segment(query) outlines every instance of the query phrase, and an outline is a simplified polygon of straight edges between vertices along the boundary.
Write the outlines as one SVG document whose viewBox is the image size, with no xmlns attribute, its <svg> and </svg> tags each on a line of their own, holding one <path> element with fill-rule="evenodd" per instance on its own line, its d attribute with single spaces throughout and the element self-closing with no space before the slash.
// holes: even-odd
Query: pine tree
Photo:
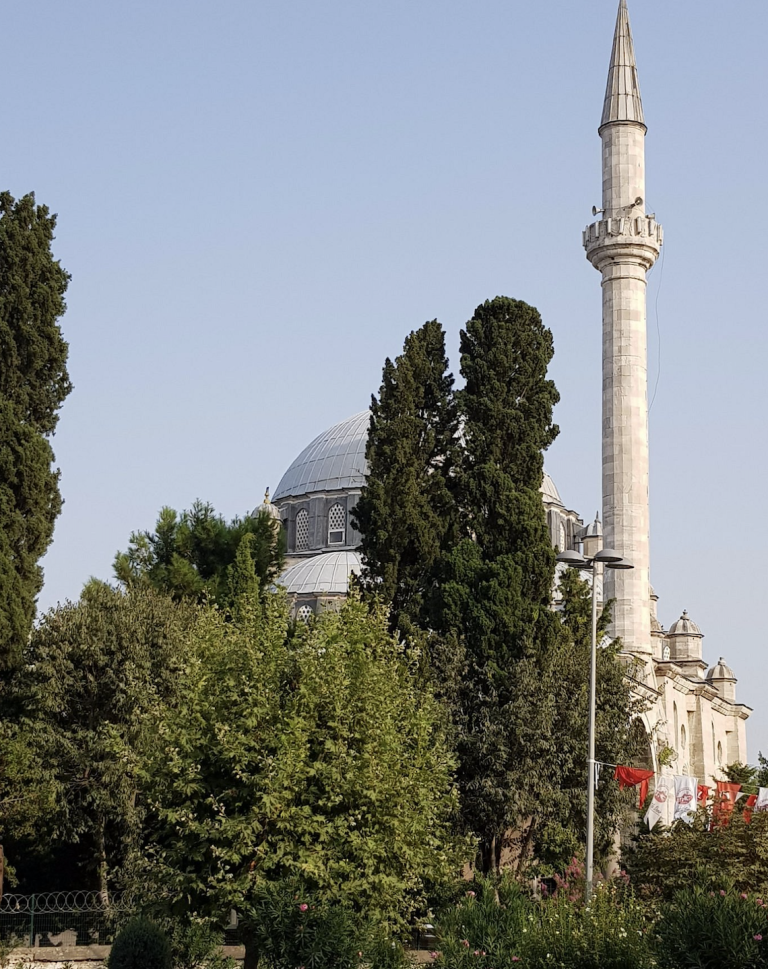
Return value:
<svg viewBox="0 0 768 969">
<path fill-rule="evenodd" d="M 365 566 L 362 585 L 391 605 L 391 627 L 410 637 L 426 625 L 435 566 L 444 550 L 456 541 L 457 514 L 451 482 L 457 460 L 459 422 L 445 350 L 445 334 L 438 320 L 429 321 L 406 338 L 402 354 L 393 361 L 386 359 L 379 395 L 372 398 L 370 427 L 366 454 L 370 470 L 354 513 L 356 527 L 360 530 Z"/>
<path fill-rule="evenodd" d="M 56 219 L 45 206 L 37 206 L 32 193 L 17 201 L 7 192 L 0 194 L 0 591 L 0 669 L 16 665 L 33 622 L 36 597 L 42 586 L 43 573 L 38 563 L 52 539 L 55 520 L 62 506 L 58 471 L 51 469 L 54 456 L 49 440 L 56 428 L 58 412 L 71 388 L 66 366 L 68 350 L 58 323 L 66 308 L 64 299 L 69 277 L 50 251 Z"/>
</svg>

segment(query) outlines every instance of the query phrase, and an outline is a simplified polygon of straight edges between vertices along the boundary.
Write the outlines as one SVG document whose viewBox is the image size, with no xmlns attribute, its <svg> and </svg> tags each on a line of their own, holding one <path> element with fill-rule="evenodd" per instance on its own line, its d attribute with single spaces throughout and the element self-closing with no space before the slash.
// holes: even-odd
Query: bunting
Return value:
<svg viewBox="0 0 768 969">
<path fill-rule="evenodd" d="M 673 779 L 663 774 L 656 779 L 656 786 L 652 801 L 644 819 L 651 831 L 659 820 L 667 826 L 671 825 L 674 816 L 675 792 Z"/>
<path fill-rule="evenodd" d="M 727 823 L 732 812 L 739 793 L 741 789 L 741 785 L 736 783 L 717 781 L 712 815 L 714 821 L 719 821 L 723 823 Z"/>
<path fill-rule="evenodd" d="M 674 811 L 674 820 L 682 820 L 686 823 L 691 824 L 695 816 L 698 784 L 695 777 L 684 775 L 674 775 L 674 792 L 675 796 Z"/>
<path fill-rule="evenodd" d="M 614 776 L 619 782 L 620 790 L 629 787 L 640 786 L 638 807 L 642 808 L 647 797 L 650 777 L 651 779 L 655 773 L 651 770 L 637 769 L 620 765 L 616 767 Z"/>
</svg>

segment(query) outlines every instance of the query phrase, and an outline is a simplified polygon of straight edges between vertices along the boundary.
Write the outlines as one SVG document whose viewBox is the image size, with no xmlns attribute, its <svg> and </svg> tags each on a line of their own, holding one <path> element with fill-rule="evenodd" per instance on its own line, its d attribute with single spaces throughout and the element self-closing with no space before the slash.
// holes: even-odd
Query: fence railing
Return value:
<svg viewBox="0 0 768 969">
<path fill-rule="evenodd" d="M 13 938 L 30 947 L 101 945 L 112 943 L 117 926 L 132 909 L 132 901 L 126 896 L 112 896 L 106 904 L 99 892 L 85 891 L 70 891 L 28 895 L 4 894 L 0 903 L 0 939 L 9 940 Z"/>
</svg>

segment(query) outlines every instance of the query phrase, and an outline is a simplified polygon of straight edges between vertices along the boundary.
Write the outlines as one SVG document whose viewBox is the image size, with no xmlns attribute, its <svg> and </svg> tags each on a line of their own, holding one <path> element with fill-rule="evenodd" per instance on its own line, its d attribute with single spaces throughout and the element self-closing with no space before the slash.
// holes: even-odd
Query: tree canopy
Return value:
<svg viewBox="0 0 768 969">
<path fill-rule="evenodd" d="M 58 323 L 66 308 L 64 297 L 70 277 L 50 252 L 57 218 L 44 206 L 38 206 L 32 193 L 17 201 L 6 191 L 0 194 L 0 668 L 11 668 L 18 662 L 34 618 L 36 597 L 42 586 L 43 575 L 39 562 L 52 540 L 54 525 L 62 505 L 58 471 L 52 468 L 54 457 L 50 441 L 56 427 L 59 409 L 72 388 L 66 367 L 68 348 Z"/>
<path fill-rule="evenodd" d="M 236 517 L 228 522 L 208 503 L 196 501 L 190 510 L 179 513 L 167 506 L 161 509 L 154 532 L 141 531 L 131 534 L 128 550 L 117 554 L 114 561 L 114 575 L 127 588 L 147 586 L 174 598 L 198 601 L 205 597 L 225 607 L 234 601 L 232 582 L 239 582 L 233 571 L 238 554 L 247 558 L 246 571 L 256 577 L 259 587 L 263 588 L 274 581 L 282 570 L 285 542 L 280 523 L 265 513 Z"/>
<path fill-rule="evenodd" d="M 328 611 L 290 638 L 287 605 L 281 593 L 244 602 L 232 622 L 210 609 L 201 617 L 178 703 L 165 709 L 157 726 L 160 743 L 145 767 L 144 784 L 150 815 L 148 863 L 151 878 L 169 900 L 220 919 L 233 906 L 246 919 L 262 886 L 297 878 L 310 892 L 399 925 L 423 902 L 427 881 L 441 879 L 459 868 L 463 854 L 450 832 L 457 796 L 451 780 L 452 759 L 440 727 L 441 715 L 434 698 L 419 684 L 411 662 L 388 632 L 385 613 L 372 613 L 354 598 L 337 611 Z"/>
</svg>

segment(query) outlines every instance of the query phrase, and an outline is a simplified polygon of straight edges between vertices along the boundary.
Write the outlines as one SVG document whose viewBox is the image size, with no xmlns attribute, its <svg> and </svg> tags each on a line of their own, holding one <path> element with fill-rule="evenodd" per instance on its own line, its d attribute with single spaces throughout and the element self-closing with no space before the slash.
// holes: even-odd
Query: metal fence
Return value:
<svg viewBox="0 0 768 969">
<path fill-rule="evenodd" d="M 0 903 L 0 938 L 4 940 L 16 939 L 23 945 L 34 947 L 103 945 L 112 943 L 117 928 L 132 910 L 131 900 L 123 896 L 113 896 L 106 905 L 99 892 L 85 891 L 74 891 L 28 895 L 4 894 Z"/>
</svg>

